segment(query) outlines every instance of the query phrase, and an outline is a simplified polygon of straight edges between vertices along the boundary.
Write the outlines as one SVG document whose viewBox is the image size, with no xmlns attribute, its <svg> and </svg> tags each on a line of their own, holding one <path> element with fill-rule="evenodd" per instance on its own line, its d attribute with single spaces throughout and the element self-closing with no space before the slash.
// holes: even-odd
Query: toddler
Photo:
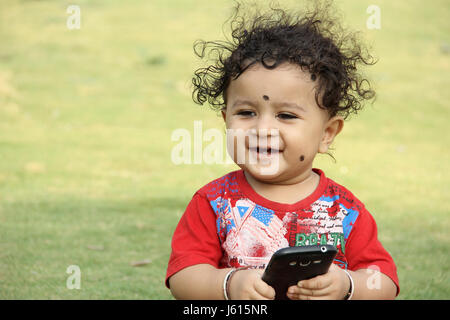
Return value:
<svg viewBox="0 0 450 320">
<path fill-rule="evenodd" d="M 172 249 L 165 282 L 176 299 L 274 299 L 276 291 L 261 279 L 265 267 L 274 252 L 283 247 L 322 244 L 333 244 L 339 252 L 327 273 L 298 283 L 288 288 L 287 298 L 294 299 L 394 299 L 400 290 L 394 261 L 378 240 L 376 223 L 361 201 L 343 186 L 328 178 L 323 171 L 312 166 L 317 153 L 327 153 L 335 137 L 342 131 L 345 118 L 361 109 L 363 102 L 374 97 L 374 92 L 366 79 L 361 76 L 357 67 L 374 63 L 372 57 L 366 53 L 353 34 L 344 32 L 326 10 L 318 6 L 301 15 L 274 8 L 263 14 L 257 13 L 251 16 L 238 5 L 231 19 L 232 39 L 228 41 L 196 42 L 195 49 L 199 57 L 211 57 L 216 60 L 210 66 L 197 70 L 193 79 L 194 88 L 193 97 L 195 102 L 202 104 L 208 101 L 212 107 L 221 112 L 227 128 L 228 151 L 240 169 L 210 182 L 195 193 L 173 234 Z"/>
</svg>

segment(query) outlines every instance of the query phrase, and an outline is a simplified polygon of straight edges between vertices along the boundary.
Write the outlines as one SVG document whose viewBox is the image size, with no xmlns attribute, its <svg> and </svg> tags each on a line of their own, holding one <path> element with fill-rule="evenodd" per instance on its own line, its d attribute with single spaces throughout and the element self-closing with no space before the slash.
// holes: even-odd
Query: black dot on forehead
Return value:
<svg viewBox="0 0 450 320">
<path fill-rule="evenodd" d="M 299 159 L 301 160 L 299 161 L 304 161 L 305 158 L 304 155 L 301 155 Z"/>
<path fill-rule="evenodd" d="M 269 97 L 267 95 L 263 95 L 263 99 L 267 101 L 269 100 Z"/>
<path fill-rule="evenodd" d="M 316 75 L 315 74 L 311 74 L 311 80 L 314 81 L 316 80 Z"/>
</svg>

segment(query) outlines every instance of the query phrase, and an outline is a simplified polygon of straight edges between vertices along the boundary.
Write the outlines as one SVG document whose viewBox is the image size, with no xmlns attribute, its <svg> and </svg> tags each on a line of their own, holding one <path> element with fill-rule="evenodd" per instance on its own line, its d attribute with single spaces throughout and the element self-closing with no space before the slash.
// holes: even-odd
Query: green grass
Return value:
<svg viewBox="0 0 450 320">
<path fill-rule="evenodd" d="M 81 9 L 81 30 L 66 29 L 68 1 L 23 1 L 4 0 L 0 4 L 0 299 L 171 299 L 170 293 L 163 284 L 170 248 L 170 239 L 177 222 L 192 194 L 205 183 L 233 169 L 235 165 L 174 165 L 170 159 L 172 147 L 171 133 L 179 127 L 193 132 L 193 120 L 203 120 L 203 128 L 224 128 L 220 118 L 213 112 L 193 104 L 188 87 L 192 73 L 200 64 L 191 51 L 195 39 L 221 38 L 222 23 L 229 15 L 231 3 L 225 0 L 77 1 Z M 336 164 L 327 157 L 319 157 L 316 164 L 332 178 L 348 187 L 363 201 L 377 220 L 380 239 L 396 261 L 401 287 L 400 299 L 450 299 L 449 265 L 450 239 L 449 233 L 450 137 L 448 133 L 450 86 L 449 22 L 450 6 L 447 1 L 376 1 L 381 9 L 381 30 L 365 30 L 366 9 L 373 1 L 336 1 L 347 24 L 362 31 L 380 63 L 366 71 L 374 81 L 378 94 L 375 104 L 350 120 L 335 143 Z M 81 268 L 81 290 L 66 289 L 67 269 L 72 264 Z M 150 259 L 150 264 L 133 268 L 131 262 Z"/>
</svg>

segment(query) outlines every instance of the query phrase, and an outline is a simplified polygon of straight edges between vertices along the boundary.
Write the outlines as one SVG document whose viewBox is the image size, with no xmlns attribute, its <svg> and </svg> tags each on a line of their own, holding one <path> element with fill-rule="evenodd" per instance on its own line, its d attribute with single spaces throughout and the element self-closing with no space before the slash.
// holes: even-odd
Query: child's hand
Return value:
<svg viewBox="0 0 450 320">
<path fill-rule="evenodd" d="M 350 286 L 350 280 L 344 271 L 336 265 L 332 264 L 329 270 L 326 274 L 315 277 L 308 280 L 300 281 L 297 285 L 289 287 L 287 294 L 288 298 L 292 300 L 334 300 L 343 299 L 348 291 Z"/>
<path fill-rule="evenodd" d="M 229 295 L 230 299 L 237 300 L 269 300 L 274 299 L 275 295 L 275 290 L 265 282 L 261 278 L 264 270 L 256 269 L 249 269 L 247 270 L 240 270 L 235 273 L 232 277 L 230 281 L 229 288 Z"/>
</svg>

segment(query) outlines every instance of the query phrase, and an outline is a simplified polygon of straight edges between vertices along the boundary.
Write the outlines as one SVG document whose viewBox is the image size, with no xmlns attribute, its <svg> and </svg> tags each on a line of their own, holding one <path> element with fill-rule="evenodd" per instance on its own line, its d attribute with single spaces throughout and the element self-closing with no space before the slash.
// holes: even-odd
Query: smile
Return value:
<svg viewBox="0 0 450 320">
<path fill-rule="evenodd" d="M 257 147 L 253 148 L 249 148 L 249 163 L 252 164 L 258 164 L 256 163 L 265 164 L 278 163 L 280 154 L 283 151 L 273 148 L 264 148 Z"/>
<path fill-rule="evenodd" d="M 249 148 L 250 151 L 254 153 L 256 153 L 262 155 L 274 155 L 279 153 L 283 151 L 281 151 L 277 149 L 271 148 L 265 148 L 255 147 L 253 148 Z"/>
</svg>

